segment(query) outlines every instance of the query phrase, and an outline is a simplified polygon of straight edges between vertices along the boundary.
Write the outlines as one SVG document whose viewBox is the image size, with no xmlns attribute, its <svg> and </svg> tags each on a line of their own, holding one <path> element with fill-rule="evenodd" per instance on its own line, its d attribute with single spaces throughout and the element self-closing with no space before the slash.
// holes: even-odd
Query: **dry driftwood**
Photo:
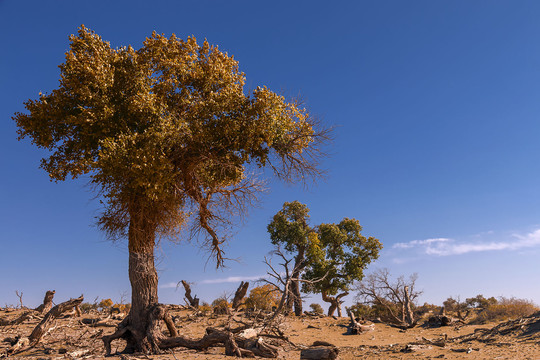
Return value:
<svg viewBox="0 0 540 360">
<path fill-rule="evenodd" d="M 232 308 L 236 310 L 239 306 L 243 304 L 243 300 L 246 295 L 249 286 L 249 282 L 246 282 L 242 281 L 236 291 L 235 294 L 232 304 Z"/>
<path fill-rule="evenodd" d="M 50 290 L 46 292 L 46 293 L 42 304 L 33 310 L 43 314 L 46 313 L 51 310 L 51 309 L 53 305 L 53 298 L 55 294 L 55 290 Z"/>
<path fill-rule="evenodd" d="M 200 299 L 195 296 L 193 297 L 191 294 L 191 289 L 190 284 L 185 281 L 186 280 L 181 280 L 181 282 L 185 290 L 185 300 L 188 305 L 196 309 L 200 308 L 199 307 L 199 303 Z"/>
<path fill-rule="evenodd" d="M 16 344 L 7 351 L 12 354 L 23 351 L 38 344 L 44 334 L 48 331 L 51 326 L 53 321 L 63 313 L 72 310 L 76 306 L 80 305 L 84 299 L 82 294 L 79 298 L 69 300 L 55 306 L 48 312 L 40 323 L 35 327 L 29 337 L 20 337 Z"/>
<path fill-rule="evenodd" d="M 146 336 L 149 340 L 149 345 L 152 351 L 157 353 L 161 351 L 178 347 L 183 347 L 198 350 L 204 350 L 210 347 L 222 345 L 226 347 L 226 353 L 231 355 L 256 356 L 275 358 L 278 356 L 278 350 L 275 346 L 265 343 L 262 338 L 250 339 L 246 339 L 231 332 L 212 328 L 207 328 L 206 334 L 200 339 L 192 339 L 178 334 L 171 317 L 168 313 L 165 305 L 157 304 L 151 308 L 149 313 L 150 323 L 148 333 L 144 334 L 137 334 L 137 336 Z M 128 331 L 133 332 L 133 330 L 124 319 L 119 325 L 116 332 L 114 334 L 102 337 L 106 351 L 106 356 L 111 354 L 111 342 L 120 338 Z M 164 320 L 170 333 L 170 337 L 165 336 L 161 331 L 153 331 L 160 328 L 153 324 Z"/>
<path fill-rule="evenodd" d="M 376 325 L 372 324 L 368 325 L 363 325 L 357 322 L 355 318 L 353 313 L 347 307 L 347 311 L 350 319 L 350 322 L 348 326 L 348 334 L 353 335 L 361 334 L 369 331 L 373 331 Z"/>
</svg>

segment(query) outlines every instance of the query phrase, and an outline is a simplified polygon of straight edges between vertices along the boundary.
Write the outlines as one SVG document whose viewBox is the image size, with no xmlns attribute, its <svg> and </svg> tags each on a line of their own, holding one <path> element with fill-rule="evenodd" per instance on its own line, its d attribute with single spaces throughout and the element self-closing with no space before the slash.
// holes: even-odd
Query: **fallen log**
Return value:
<svg viewBox="0 0 540 360">
<path fill-rule="evenodd" d="M 29 348 L 31 348 L 38 344 L 42 337 L 50 328 L 54 320 L 60 316 L 64 312 L 72 310 L 76 306 L 80 305 L 84 299 L 82 294 L 79 298 L 69 300 L 55 306 L 47 313 L 43 319 L 33 330 L 29 337 L 20 337 L 16 344 L 11 347 L 8 351 L 8 353 L 12 354 L 23 351 Z"/>
<path fill-rule="evenodd" d="M 355 318 L 353 313 L 347 307 L 347 310 L 350 320 L 347 333 L 351 335 L 355 335 L 364 333 L 369 331 L 373 331 L 376 325 L 372 324 L 368 325 L 363 325 L 357 322 Z"/>
</svg>

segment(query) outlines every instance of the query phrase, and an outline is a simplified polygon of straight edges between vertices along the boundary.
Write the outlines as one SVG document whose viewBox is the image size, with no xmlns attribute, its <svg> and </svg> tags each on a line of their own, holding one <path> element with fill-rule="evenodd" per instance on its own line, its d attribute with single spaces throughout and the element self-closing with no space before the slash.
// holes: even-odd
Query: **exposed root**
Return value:
<svg viewBox="0 0 540 360">
<path fill-rule="evenodd" d="M 158 304 L 150 308 L 148 323 L 145 334 L 141 334 L 134 329 L 130 324 L 129 316 L 119 325 L 117 331 L 111 335 L 102 336 L 107 356 L 111 354 L 111 345 L 112 341 L 122 338 L 129 340 L 135 339 L 137 346 L 142 352 L 154 354 L 158 354 L 165 350 L 181 347 L 197 350 L 204 350 L 214 346 L 223 346 L 227 355 L 242 357 L 252 357 L 257 356 L 271 358 L 277 358 L 278 354 L 278 348 L 265 342 L 261 337 L 257 337 L 260 331 L 255 331 L 249 332 L 251 338 L 246 338 L 246 332 L 239 332 L 228 330 L 220 330 L 210 327 L 206 329 L 206 333 L 201 339 L 192 339 L 178 334 L 173 322 L 164 305 Z M 171 336 L 167 337 L 161 331 L 161 321 L 165 322 Z M 126 349 L 125 352 L 133 349 Z"/>
</svg>

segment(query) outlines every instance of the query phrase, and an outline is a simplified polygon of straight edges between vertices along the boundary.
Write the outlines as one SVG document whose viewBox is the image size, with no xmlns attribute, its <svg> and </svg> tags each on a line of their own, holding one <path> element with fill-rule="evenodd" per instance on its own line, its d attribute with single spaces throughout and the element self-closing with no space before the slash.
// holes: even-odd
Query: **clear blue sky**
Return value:
<svg viewBox="0 0 540 360">
<path fill-rule="evenodd" d="M 181 303 L 182 293 L 170 286 L 182 279 L 195 282 L 194 291 L 207 302 L 239 285 L 233 278 L 249 278 L 266 274 L 262 259 L 271 249 L 266 226 L 285 201 L 299 200 L 310 206 L 313 224 L 338 221 L 344 217 L 356 217 L 364 227 L 364 234 L 379 238 L 385 247 L 381 257 L 367 271 L 387 266 L 394 275 L 418 273 L 424 301 L 440 303 L 449 296 L 516 296 L 540 303 L 539 277 L 540 233 L 540 7 L 539 1 L 250 1 L 30 1 L 0 0 L 0 174 L 0 305 L 17 303 L 14 290 L 22 291 L 27 305 L 38 305 L 46 289 L 56 289 L 58 301 L 84 293 L 89 302 L 96 297 L 117 299 L 129 289 L 126 243 L 111 244 L 92 226 L 99 205 L 84 179 L 51 184 L 46 173 L 38 168 L 40 157 L 47 155 L 25 140 L 18 143 L 12 114 L 23 110 L 23 101 L 56 88 L 69 37 L 82 23 L 116 46 L 139 46 L 152 31 L 207 40 L 236 57 L 246 75 L 248 89 L 260 85 L 305 99 L 307 106 L 330 126 L 337 126 L 331 157 L 323 163 L 329 178 L 308 190 L 271 181 L 271 190 L 235 233 L 227 248 L 227 255 L 240 260 L 217 272 L 196 243 L 162 243 L 159 252 L 160 301 Z"/>
</svg>

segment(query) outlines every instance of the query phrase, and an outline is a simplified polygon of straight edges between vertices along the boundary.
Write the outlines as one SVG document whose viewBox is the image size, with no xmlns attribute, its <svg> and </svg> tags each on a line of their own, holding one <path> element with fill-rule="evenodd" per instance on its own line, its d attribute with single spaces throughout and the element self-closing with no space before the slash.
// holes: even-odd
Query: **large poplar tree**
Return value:
<svg viewBox="0 0 540 360">
<path fill-rule="evenodd" d="M 222 228 L 230 225 L 231 216 L 241 215 L 262 190 L 260 181 L 253 175 L 258 168 L 268 168 L 285 181 L 299 181 L 318 176 L 319 145 L 326 137 L 327 131 L 318 129 L 309 113 L 295 102 L 290 102 L 265 87 L 258 87 L 249 94 L 244 91 L 245 77 L 232 57 L 205 42 L 199 45 L 194 37 L 185 40 L 153 33 L 137 51 L 130 46 L 115 48 L 82 25 L 77 35 L 72 35 L 64 63 L 60 65 L 60 83 L 58 88 L 25 103 L 27 112 L 14 114 L 20 138 L 30 138 L 36 146 L 50 150 L 50 156 L 42 159 L 41 167 L 56 181 L 85 176 L 98 190 L 105 207 L 97 223 L 112 239 L 127 238 L 129 251 L 129 276 L 132 288 L 132 306 L 129 314 L 120 326 L 115 336 L 127 339 L 127 351 L 153 351 L 180 343 L 161 339 L 161 333 L 151 315 L 158 301 L 157 290 L 158 278 L 154 265 L 154 250 L 157 238 L 175 236 L 183 229 L 202 234 L 220 266 L 224 259 L 221 245 L 224 240 Z"/>
</svg>

